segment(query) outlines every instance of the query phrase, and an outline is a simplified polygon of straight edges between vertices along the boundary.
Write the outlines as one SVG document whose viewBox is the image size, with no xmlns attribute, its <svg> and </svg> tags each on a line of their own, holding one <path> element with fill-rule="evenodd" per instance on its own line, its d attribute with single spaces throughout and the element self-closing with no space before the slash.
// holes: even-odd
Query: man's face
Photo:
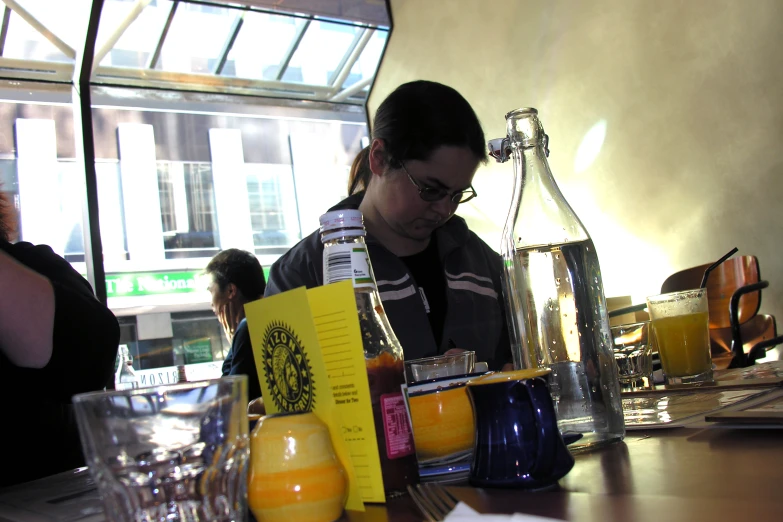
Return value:
<svg viewBox="0 0 783 522">
<path fill-rule="evenodd" d="M 391 229 L 401 237 L 419 240 L 428 238 L 434 230 L 444 224 L 452 217 L 458 206 L 449 198 L 453 192 L 468 189 L 478 168 L 479 162 L 470 150 L 462 147 L 443 146 L 435 150 L 428 161 L 410 160 L 405 163 L 405 169 L 388 169 L 385 175 L 374 181 L 382 184 L 383 197 L 376 203 L 383 218 Z M 436 201 L 425 201 L 419 196 L 418 187 L 430 187 L 444 190 L 450 195 Z"/>
<path fill-rule="evenodd" d="M 215 280 L 213 275 L 208 287 L 208 290 L 211 295 L 211 310 L 217 315 L 219 312 L 221 307 L 230 301 L 228 294 L 228 284 L 226 289 L 221 290 L 219 284 Z"/>
</svg>

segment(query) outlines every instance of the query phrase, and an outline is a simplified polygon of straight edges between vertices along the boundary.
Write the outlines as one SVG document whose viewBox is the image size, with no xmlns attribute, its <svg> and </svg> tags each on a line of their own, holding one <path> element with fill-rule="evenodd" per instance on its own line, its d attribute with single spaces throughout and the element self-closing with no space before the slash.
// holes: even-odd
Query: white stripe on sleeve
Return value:
<svg viewBox="0 0 783 522">
<path fill-rule="evenodd" d="M 498 296 L 497 292 L 492 289 L 486 288 L 469 281 L 452 281 L 447 281 L 448 287 L 457 290 L 463 290 L 491 297 L 497 300 Z"/>
</svg>

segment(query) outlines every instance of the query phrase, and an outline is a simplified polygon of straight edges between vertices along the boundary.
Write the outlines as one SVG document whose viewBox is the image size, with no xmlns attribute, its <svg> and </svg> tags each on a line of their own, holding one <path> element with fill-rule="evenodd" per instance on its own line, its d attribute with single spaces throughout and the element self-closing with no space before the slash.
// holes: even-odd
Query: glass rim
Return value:
<svg viewBox="0 0 783 522">
<path fill-rule="evenodd" d="M 535 108 L 531 107 L 521 107 L 510 111 L 505 114 L 505 119 L 509 119 L 511 117 L 523 117 L 533 115 L 537 115 L 539 111 Z"/>
<path fill-rule="evenodd" d="M 213 379 L 190 381 L 182 383 L 165 384 L 122 390 L 114 390 L 94 391 L 77 394 L 73 396 L 72 400 L 73 404 L 88 402 L 94 399 L 112 397 L 128 397 L 142 395 L 147 395 L 152 393 L 159 394 L 162 392 L 177 391 L 184 391 L 202 388 L 222 382 L 236 382 L 248 379 L 246 375 L 230 375 Z"/>
<path fill-rule="evenodd" d="M 433 362 L 441 360 L 445 360 L 451 358 L 456 358 L 468 356 L 471 353 L 475 358 L 475 351 L 468 351 L 464 351 L 464 352 L 449 354 L 444 354 L 416 359 L 406 360 L 404 362 L 406 365 L 411 364 L 425 364 L 429 362 Z"/>
<path fill-rule="evenodd" d="M 613 330 L 619 328 L 628 328 L 640 326 L 647 324 L 649 325 L 651 323 L 651 319 L 649 320 L 638 321 L 630 323 L 625 323 L 618 325 L 614 326 L 610 326 L 610 330 Z"/>
<path fill-rule="evenodd" d="M 707 295 L 707 288 L 698 288 L 694 289 L 684 290 L 660 294 L 649 296 L 646 299 L 649 304 L 652 301 L 667 301 L 679 296 L 688 296 L 692 298 L 701 298 Z M 697 294 L 699 295 L 692 295 Z"/>
</svg>

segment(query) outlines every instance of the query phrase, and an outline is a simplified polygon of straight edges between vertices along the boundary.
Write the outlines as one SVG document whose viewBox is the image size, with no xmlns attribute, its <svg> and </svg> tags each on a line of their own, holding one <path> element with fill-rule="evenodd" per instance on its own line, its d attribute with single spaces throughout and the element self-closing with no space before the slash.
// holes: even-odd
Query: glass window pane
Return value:
<svg viewBox="0 0 783 522">
<path fill-rule="evenodd" d="M 133 359 L 133 366 L 135 370 L 141 369 L 140 365 L 138 344 L 137 337 L 137 325 L 135 316 L 130 317 L 117 317 L 120 329 L 120 337 L 119 344 L 127 346 L 130 354 Z M 116 365 L 117 361 L 115 361 L 115 373 L 117 369 Z"/>
<path fill-rule="evenodd" d="M 49 62 L 59 62 L 70 63 L 74 62 L 17 14 L 13 12 L 10 17 L 6 42 L 3 51 L 3 57 L 8 58 Z"/>
<path fill-rule="evenodd" d="M 132 24 L 125 31 L 109 53 L 103 59 L 99 65 L 140 68 L 146 68 L 147 63 L 157 44 L 173 3 L 169 0 L 158 0 L 147 5 Z M 110 0 L 105 3 L 103 8 L 97 48 L 99 49 L 101 45 L 128 14 L 134 6 L 133 2 Z"/>
<path fill-rule="evenodd" d="M 254 79 L 275 80 L 279 70 L 279 66 L 285 57 L 291 44 L 302 25 L 306 23 L 305 19 L 254 12 L 248 12 L 245 17 L 243 25 L 229 54 L 227 63 L 233 63 L 233 71 L 224 68 L 223 75 Z"/>
<path fill-rule="evenodd" d="M 174 358 L 173 339 L 155 339 L 141 340 L 137 342 L 138 358 L 138 367 L 142 370 L 174 366 Z"/>
<path fill-rule="evenodd" d="M 98 193 L 101 238 L 104 262 L 106 266 L 113 268 L 117 262 L 127 261 L 129 257 L 125 231 L 123 205 L 121 194 L 121 179 L 119 162 L 102 162 L 95 162 Z"/>
<path fill-rule="evenodd" d="M 376 30 L 368 42 L 358 59 L 353 66 L 350 72 L 342 86 L 343 89 L 349 87 L 355 83 L 368 78 L 373 77 L 376 73 L 384 46 L 388 36 L 388 31 Z"/>
<path fill-rule="evenodd" d="M 71 161 L 58 161 L 61 201 L 61 214 L 60 221 L 62 228 L 64 247 L 64 258 L 70 262 L 85 262 L 83 230 L 83 219 L 81 202 L 84 198 L 83 170 L 81 166 Z"/>
<path fill-rule="evenodd" d="M 45 27 L 72 48 L 79 50 L 83 45 L 85 32 L 91 4 L 90 0 L 17 0 L 21 6 Z M 66 57 L 62 52 L 17 14 L 13 12 L 9 21 L 8 33 L 3 53 L 3 57 L 44 61 L 73 62 L 71 58 Z"/>
<path fill-rule="evenodd" d="M 198 257 L 210 257 L 217 253 L 219 243 L 211 163 L 158 162 L 158 181 L 164 241 L 167 259 Z"/>
<path fill-rule="evenodd" d="M 299 220 L 292 172 L 290 167 L 285 165 L 247 164 L 247 184 L 250 208 L 250 217 L 256 254 L 283 254 L 299 240 Z"/>
<path fill-rule="evenodd" d="M 293 57 L 283 80 L 293 82 L 300 82 L 311 85 L 327 85 L 343 57 L 353 41 L 356 33 L 363 30 L 363 28 L 347 25 L 317 21 L 311 23 Z"/>
<path fill-rule="evenodd" d="M 57 134 L 58 129 L 53 119 L 43 118 L 17 118 L 13 127 L 16 140 L 16 160 L 11 160 L 15 165 L 15 186 L 18 190 L 20 217 L 18 225 L 19 239 L 35 244 L 49 245 L 53 251 L 75 265 L 76 269 L 84 274 L 83 205 L 85 199 L 84 170 L 82 165 L 72 160 L 58 158 L 58 143 L 64 136 Z"/>
<path fill-rule="evenodd" d="M 14 205 L 16 212 L 13 225 L 19 225 L 21 218 L 18 210 L 19 208 L 19 192 L 16 169 L 16 161 L 13 159 L 0 159 L 0 192 L 4 193 L 8 201 Z M 12 229 L 10 238 L 13 243 L 16 237 L 16 232 Z"/>
<path fill-rule="evenodd" d="M 220 53 L 229 35 L 233 22 L 242 12 L 226 8 L 185 3 L 179 5 L 161 52 L 161 56 L 158 68 L 166 71 L 210 74 L 220 57 Z"/>
<path fill-rule="evenodd" d="M 220 324 L 216 317 L 210 312 L 200 312 L 188 314 L 172 314 L 172 332 L 174 337 L 175 355 L 175 364 L 193 364 L 206 362 L 219 361 L 224 359 L 230 347 Z"/>
</svg>

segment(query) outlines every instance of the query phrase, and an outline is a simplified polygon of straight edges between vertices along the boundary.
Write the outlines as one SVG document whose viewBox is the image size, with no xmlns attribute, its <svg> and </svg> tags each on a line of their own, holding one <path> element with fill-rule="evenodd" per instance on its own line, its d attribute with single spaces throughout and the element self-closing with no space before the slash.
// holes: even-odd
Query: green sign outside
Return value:
<svg viewBox="0 0 783 522">
<path fill-rule="evenodd" d="M 209 276 L 205 276 L 202 270 L 193 270 L 191 271 L 159 272 L 112 273 L 106 275 L 107 297 L 117 297 L 162 295 L 188 293 L 206 290 L 209 283 Z M 269 268 L 263 267 L 264 277 L 268 280 Z"/>
<path fill-rule="evenodd" d="M 185 359 L 185 364 L 191 364 L 207 362 L 212 362 L 211 340 L 208 338 L 185 341 L 183 344 Z"/>
<path fill-rule="evenodd" d="M 113 297 L 139 296 L 167 294 L 187 293 L 206 290 L 208 281 L 201 270 L 195 271 L 118 273 L 106 275 L 107 297 Z"/>
</svg>

